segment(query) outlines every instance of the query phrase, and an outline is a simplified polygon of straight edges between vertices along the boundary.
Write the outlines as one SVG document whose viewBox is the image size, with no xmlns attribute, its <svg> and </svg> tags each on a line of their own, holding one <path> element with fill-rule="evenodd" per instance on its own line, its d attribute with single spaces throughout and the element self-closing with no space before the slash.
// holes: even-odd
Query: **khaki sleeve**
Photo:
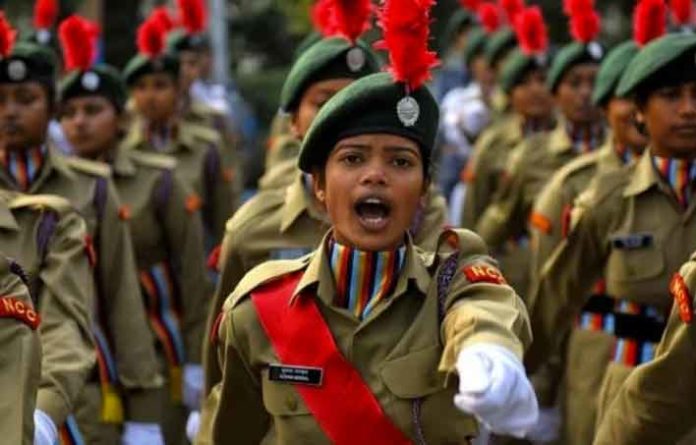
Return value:
<svg viewBox="0 0 696 445">
<path fill-rule="evenodd" d="M 458 354 L 462 348 L 479 343 L 492 343 L 505 347 L 521 359 L 524 351 L 531 341 L 531 334 L 527 312 L 521 299 L 510 286 L 506 284 L 494 261 L 486 255 L 486 246 L 474 233 L 469 233 L 468 238 L 469 249 L 460 253 L 460 260 L 449 289 L 445 304 L 445 316 L 442 328 L 444 350 L 439 369 L 444 372 L 453 372 Z"/>
<path fill-rule="evenodd" d="M 168 248 L 177 271 L 181 293 L 182 315 L 182 331 L 186 353 L 186 361 L 190 363 L 200 363 L 202 353 L 201 349 L 205 331 L 206 315 L 206 310 L 210 302 L 212 287 L 207 274 L 204 248 L 202 222 L 200 212 L 189 212 L 186 208 L 186 201 L 187 191 L 179 179 L 172 172 L 166 171 L 163 175 L 162 180 L 171 180 L 171 192 L 167 200 L 166 213 L 164 220 Z"/>
<path fill-rule="evenodd" d="M 239 320 L 235 310 L 226 312 L 219 331 L 219 340 L 223 346 L 220 351 L 220 365 L 223 371 L 223 376 L 220 386 L 218 403 L 213 415 L 212 428 L 212 443 L 219 444 L 229 443 L 244 444 L 257 444 L 261 442 L 268 428 L 269 418 L 264 407 L 259 378 L 254 375 L 248 359 L 240 352 L 244 349 L 239 345 L 235 325 Z"/>
<path fill-rule="evenodd" d="M 158 420 L 160 389 L 162 385 L 162 378 L 159 373 L 159 366 L 154 348 L 154 341 L 148 325 L 144 304 L 136 272 L 136 267 L 129 229 L 126 222 L 120 219 L 118 215 L 119 201 L 113 184 L 109 181 L 106 201 L 97 245 L 98 257 L 97 264 L 102 295 L 101 301 L 114 343 L 114 351 L 120 382 L 126 393 L 126 415 L 129 420 L 148 422 Z"/>
<path fill-rule="evenodd" d="M 1 369 L 0 376 L 0 385 L 3 389 L 3 402 L 0 406 L 0 430 L 3 436 L 3 442 L 14 444 L 33 444 L 33 417 L 40 374 L 41 358 L 41 349 L 38 331 L 31 328 L 27 323 L 11 318 L 0 318 L 0 343 L 2 347 L 0 354 Z M 0 298 L 10 298 L 24 304 L 29 308 L 33 308 L 28 289 L 18 276 L 9 271 L 9 261 L 2 260 L 3 265 L 0 272 Z"/>
<path fill-rule="evenodd" d="M 694 414 L 696 408 L 696 325 L 683 323 L 680 318 L 678 306 L 674 305 L 666 330 L 654 360 L 635 369 L 625 382 L 601 422 L 594 445 L 630 445 L 640 443 L 669 444 L 676 443 L 696 425 Z"/>
<path fill-rule="evenodd" d="M 445 198 L 432 186 L 426 197 L 426 203 L 422 213 L 422 217 L 417 222 L 417 229 L 413 235 L 415 244 L 425 250 L 432 251 L 436 250 L 438 238 L 446 222 L 447 207 Z"/>
<path fill-rule="evenodd" d="M 226 222 L 232 215 L 237 205 L 239 197 L 235 185 L 235 181 L 230 181 L 225 178 L 222 161 L 219 148 L 215 144 L 211 144 L 206 153 L 204 173 L 204 180 L 208 196 L 205 197 L 205 204 L 203 210 L 203 219 L 207 226 L 211 229 L 215 244 L 219 243 L 223 236 Z"/>
<path fill-rule="evenodd" d="M 43 355 L 41 365 L 41 380 L 37 396 L 37 408 L 47 413 L 58 427 L 62 425 L 71 411 L 89 373 L 95 364 L 96 356 L 91 330 L 92 307 L 96 293 L 94 286 L 93 274 L 86 251 L 86 224 L 76 213 L 69 213 L 59 220 L 47 249 L 44 264 L 39 273 L 39 311 L 42 317 L 40 332 Z"/>
<path fill-rule="evenodd" d="M 489 158 L 486 146 L 490 142 L 492 138 L 488 133 L 484 133 L 476 144 L 472 156 L 468 162 L 464 174 L 464 179 L 467 185 L 463 204 L 462 213 L 461 227 L 473 230 L 476 226 L 479 219 L 491 201 L 499 182 L 499 177 L 501 172 L 494 168 Z"/>
</svg>

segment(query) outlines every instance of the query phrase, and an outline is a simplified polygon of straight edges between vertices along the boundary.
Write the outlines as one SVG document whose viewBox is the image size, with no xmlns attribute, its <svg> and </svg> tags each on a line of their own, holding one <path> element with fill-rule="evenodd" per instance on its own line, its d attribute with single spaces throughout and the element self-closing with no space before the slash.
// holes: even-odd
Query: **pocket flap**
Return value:
<svg viewBox="0 0 696 445">
<path fill-rule="evenodd" d="M 408 399 L 424 397 L 443 390 L 445 380 L 444 375 L 438 372 L 437 368 L 442 352 L 440 345 L 434 345 L 388 361 L 384 364 L 380 374 L 384 383 L 393 394 L 400 398 Z"/>
</svg>

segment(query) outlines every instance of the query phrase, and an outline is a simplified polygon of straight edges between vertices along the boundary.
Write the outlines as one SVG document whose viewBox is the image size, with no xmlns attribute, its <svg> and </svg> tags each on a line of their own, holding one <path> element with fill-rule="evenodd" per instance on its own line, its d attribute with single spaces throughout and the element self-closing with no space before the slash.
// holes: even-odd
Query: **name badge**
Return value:
<svg viewBox="0 0 696 445">
<path fill-rule="evenodd" d="M 652 246 L 654 238 L 652 234 L 643 233 L 641 234 L 619 235 L 612 236 L 610 240 L 613 248 L 623 250 L 631 250 L 645 248 Z"/>
<path fill-rule="evenodd" d="M 269 365 L 269 381 L 284 383 L 301 384 L 313 386 L 321 386 L 323 381 L 323 369 L 319 368 L 311 367 L 277 365 Z"/>
</svg>

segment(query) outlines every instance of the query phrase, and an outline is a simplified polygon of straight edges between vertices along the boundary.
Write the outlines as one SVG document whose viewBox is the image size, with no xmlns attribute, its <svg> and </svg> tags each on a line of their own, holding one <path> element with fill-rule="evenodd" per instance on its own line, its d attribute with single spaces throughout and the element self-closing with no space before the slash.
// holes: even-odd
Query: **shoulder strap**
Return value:
<svg viewBox="0 0 696 445">
<path fill-rule="evenodd" d="M 320 387 L 297 384 L 296 389 L 311 413 L 331 442 L 340 445 L 360 443 L 376 443 L 404 445 L 413 443 L 393 423 L 383 411 L 378 401 L 359 373 L 340 352 L 329 329 L 319 311 L 313 298 L 308 295 L 301 296 L 290 305 L 290 298 L 303 273 L 295 273 L 273 282 L 252 293 L 251 297 L 262 326 L 268 336 L 276 354 L 282 363 L 322 369 L 323 379 Z"/>
<path fill-rule="evenodd" d="M 437 269 L 437 274 L 436 278 L 437 284 L 438 312 L 439 323 L 442 324 L 445 316 L 445 307 L 448 289 L 457 270 L 460 251 L 459 250 L 459 237 L 454 230 L 445 229 L 441 234 L 438 240 L 436 252 L 436 256 L 446 249 L 451 252 Z"/>
</svg>

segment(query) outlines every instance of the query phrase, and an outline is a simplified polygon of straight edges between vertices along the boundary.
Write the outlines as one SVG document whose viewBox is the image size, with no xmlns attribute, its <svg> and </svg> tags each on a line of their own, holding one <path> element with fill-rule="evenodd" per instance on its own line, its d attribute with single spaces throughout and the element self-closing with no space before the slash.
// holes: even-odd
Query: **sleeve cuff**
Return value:
<svg viewBox="0 0 696 445">
<path fill-rule="evenodd" d="M 68 402 L 58 393 L 50 389 L 39 389 L 37 393 L 37 398 L 36 409 L 40 410 L 47 414 L 56 426 L 62 426 L 72 410 Z"/>
<path fill-rule="evenodd" d="M 163 405 L 162 400 L 164 396 L 164 388 L 157 388 L 155 389 L 142 389 L 126 391 L 125 397 L 126 413 L 126 421 L 145 423 L 158 423 L 162 420 L 161 410 Z"/>
</svg>

